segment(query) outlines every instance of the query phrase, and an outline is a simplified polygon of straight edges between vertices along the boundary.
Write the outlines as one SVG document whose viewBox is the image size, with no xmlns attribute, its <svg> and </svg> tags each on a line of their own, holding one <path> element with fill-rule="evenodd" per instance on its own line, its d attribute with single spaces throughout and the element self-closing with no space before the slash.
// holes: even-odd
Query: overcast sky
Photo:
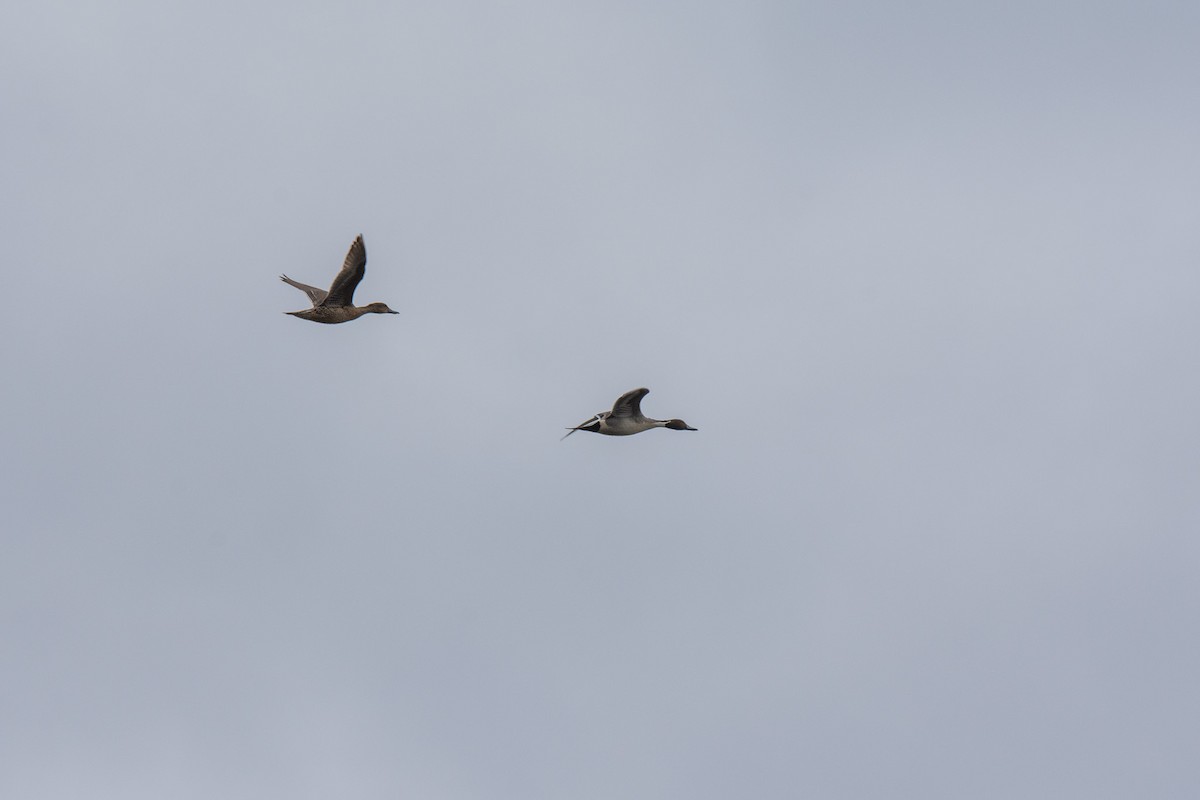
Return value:
<svg viewBox="0 0 1200 800">
<path fill-rule="evenodd" d="M 452 2 L 20 3 L 0 28 L 0 261 L 7 290 L 1 337 L 0 796 L 22 800 L 340 798 L 571 800 L 1193 798 L 1200 795 L 1200 580 L 1200 263 L 1200 5 L 1180 2 Z M 308 302 L 277 275 L 327 287 L 359 232 L 370 258 L 357 302 L 383 301 L 401 313 L 327 327 L 285 316 Z M 648 416 L 683 418 L 699 432 L 559 436 L 639 385 Z"/>
</svg>

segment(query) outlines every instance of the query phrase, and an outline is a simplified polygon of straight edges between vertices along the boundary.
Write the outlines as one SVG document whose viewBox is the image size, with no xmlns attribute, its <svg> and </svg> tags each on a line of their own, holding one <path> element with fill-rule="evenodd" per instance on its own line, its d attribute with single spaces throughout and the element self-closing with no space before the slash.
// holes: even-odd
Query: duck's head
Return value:
<svg viewBox="0 0 1200 800">
<path fill-rule="evenodd" d="M 699 429 L 688 426 L 687 423 L 680 419 L 671 419 L 666 422 L 664 427 L 675 430 L 684 430 L 695 431 Z"/>
<path fill-rule="evenodd" d="M 364 313 L 394 314 L 398 314 L 399 312 L 390 309 L 385 303 L 379 302 L 373 302 L 364 307 L 363 308 Z"/>
</svg>

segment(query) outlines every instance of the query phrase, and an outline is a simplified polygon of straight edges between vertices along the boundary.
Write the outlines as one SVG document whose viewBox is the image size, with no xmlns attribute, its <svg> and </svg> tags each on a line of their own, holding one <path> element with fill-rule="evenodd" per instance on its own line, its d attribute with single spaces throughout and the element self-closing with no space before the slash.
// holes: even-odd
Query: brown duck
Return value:
<svg viewBox="0 0 1200 800">
<path fill-rule="evenodd" d="M 285 313 L 315 322 L 335 324 L 354 320 L 367 313 L 399 314 L 384 303 L 378 302 L 359 307 L 353 305 L 353 293 L 365 275 L 366 253 L 363 239 L 360 234 L 350 247 L 343 266 L 327 291 L 295 281 L 284 275 L 280 276 L 282 281 L 305 292 L 313 304 L 313 309 Z"/>
</svg>

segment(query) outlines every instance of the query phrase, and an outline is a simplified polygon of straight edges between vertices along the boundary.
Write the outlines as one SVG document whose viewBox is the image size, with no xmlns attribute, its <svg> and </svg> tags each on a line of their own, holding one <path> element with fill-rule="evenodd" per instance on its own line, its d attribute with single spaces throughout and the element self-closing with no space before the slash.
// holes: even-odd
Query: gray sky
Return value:
<svg viewBox="0 0 1200 800">
<path fill-rule="evenodd" d="M 16 798 L 838 798 L 1194 798 L 1200 791 L 1198 403 L 1200 143 L 1200 6 L 1184 3 L 120 3 L 45 2 L 10 8 L 0 29 L 0 253 L 10 297 L 3 314 L 3 552 L 0 575 L 0 796 Z M 358 302 L 385 301 L 402 314 L 329 327 L 285 317 L 307 301 L 276 275 L 326 286 L 360 231 L 370 258 Z M 649 416 L 685 418 L 699 433 L 558 437 L 625 391 L 644 384 Z"/>
</svg>

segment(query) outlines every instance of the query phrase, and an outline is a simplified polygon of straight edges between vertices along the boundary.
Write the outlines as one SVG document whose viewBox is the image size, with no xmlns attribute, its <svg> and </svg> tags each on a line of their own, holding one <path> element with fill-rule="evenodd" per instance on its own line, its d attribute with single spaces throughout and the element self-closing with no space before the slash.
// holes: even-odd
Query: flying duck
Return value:
<svg viewBox="0 0 1200 800">
<path fill-rule="evenodd" d="M 343 266 L 327 291 L 295 281 L 284 275 L 280 276 L 282 281 L 305 292 L 311 300 L 313 308 L 301 311 L 284 313 L 315 322 L 334 324 L 350 321 L 368 313 L 399 314 L 384 303 L 378 302 L 360 307 L 353 306 L 354 291 L 365 275 L 366 253 L 361 233 L 351 245 Z"/>
<path fill-rule="evenodd" d="M 640 404 L 643 397 L 649 393 L 648 388 L 638 388 L 621 395 L 615 402 L 611 411 L 600 412 L 580 425 L 570 428 L 564 438 L 580 430 L 615 436 L 625 436 L 660 427 L 676 430 L 697 430 L 680 419 L 660 420 L 648 418 L 642 414 Z"/>
</svg>

